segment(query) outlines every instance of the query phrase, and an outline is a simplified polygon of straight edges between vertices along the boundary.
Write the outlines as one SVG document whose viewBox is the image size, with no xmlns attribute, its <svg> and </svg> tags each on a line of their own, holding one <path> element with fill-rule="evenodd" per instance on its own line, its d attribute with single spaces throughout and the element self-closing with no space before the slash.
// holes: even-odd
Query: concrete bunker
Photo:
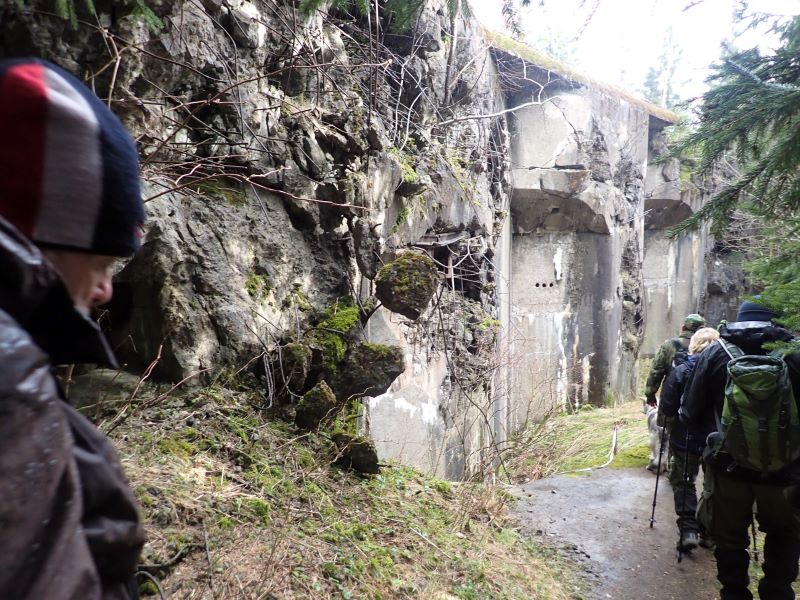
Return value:
<svg viewBox="0 0 800 600">
<path fill-rule="evenodd" d="M 510 430 L 553 409 L 577 408 L 585 404 L 604 405 L 613 397 L 629 397 L 635 392 L 636 362 L 643 329 L 642 259 L 644 248 L 644 193 L 650 138 L 675 120 L 675 116 L 623 93 L 559 70 L 556 66 L 542 67 L 537 54 L 525 55 L 526 49 L 506 45 L 493 49 L 510 105 L 518 108 L 510 115 L 512 191 L 510 212 L 512 221 L 509 354 L 511 358 L 511 391 Z"/>
<path fill-rule="evenodd" d="M 676 336 L 687 314 L 701 312 L 702 294 L 705 278 L 704 258 L 707 242 L 707 232 L 703 230 L 675 239 L 669 238 L 670 229 L 691 216 L 702 203 L 703 198 L 695 188 L 682 189 L 680 178 L 680 165 L 676 159 L 661 163 L 654 159 L 666 152 L 667 147 L 664 133 L 651 131 L 650 157 L 645 188 L 644 237 L 644 257 L 642 268 L 644 284 L 645 308 L 648 315 L 642 349 L 642 356 L 651 356 L 665 339 Z"/>
</svg>

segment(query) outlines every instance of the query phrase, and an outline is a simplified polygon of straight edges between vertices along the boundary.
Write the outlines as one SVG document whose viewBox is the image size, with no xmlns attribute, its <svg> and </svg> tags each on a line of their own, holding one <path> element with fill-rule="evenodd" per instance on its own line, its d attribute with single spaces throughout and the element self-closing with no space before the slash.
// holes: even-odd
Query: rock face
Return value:
<svg viewBox="0 0 800 600">
<path fill-rule="evenodd" d="M 148 217 L 142 251 L 117 274 L 107 327 L 120 357 L 133 374 L 152 368 L 153 378 L 199 384 L 248 371 L 262 378 L 267 405 L 305 430 L 319 427 L 331 410 L 352 410 L 364 399 L 359 431 L 374 440 L 341 439 L 343 465 L 377 469 L 378 459 L 396 459 L 455 479 L 492 468 L 510 432 L 549 408 L 598 403 L 631 393 L 649 296 L 642 282 L 642 261 L 648 261 L 644 212 L 653 213 L 653 232 L 675 217 L 674 168 L 650 169 L 648 155 L 667 121 L 617 94 L 563 78 L 505 52 L 469 19 L 457 18 L 453 32 L 445 0 L 429 0 L 408 30 L 381 14 L 377 39 L 356 3 L 303 17 L 292 0 L 213 0 L 145 3 L 154 12 L 144 19 L 137 1 L 95 2 L 96 16 L 80 1 L 77 30 L 52 13 L 52 1 L 0 2 L 0 56 L 37 55 L 59 62 L 107 99 L 139 143 Z"/>
</svg>

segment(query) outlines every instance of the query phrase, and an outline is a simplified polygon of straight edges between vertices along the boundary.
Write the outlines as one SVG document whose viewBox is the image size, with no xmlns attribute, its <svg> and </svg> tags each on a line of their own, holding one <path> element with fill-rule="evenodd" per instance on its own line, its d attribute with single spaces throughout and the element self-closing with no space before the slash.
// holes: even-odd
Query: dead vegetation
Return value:
<svg viewBox="0 0 800 600">
<path fill-rule="evenodd" d="M 516 436 L 512 445 L 514 449 L 507 461 L 509 479 L 517 482 L 535 480 L 558 473 L 569 472 L 601 466 L 611 459 L 610 468 L 645 467 L 648 457 L 648 430 L 641 403 L 636 401 L 609 408 L 597 408 L 586 406 L 574 414 L 564 415 L 553 414 L 540 422 L 531 424 Z"/>
<path fill-rule="evenodd" d="M 452 483 L 428 477 L 406 467 L 384 466 L 378 475 L 365 477 L 331 466 L 337 457 L 334 444 L 322 433 L 298 434 L 294 426 L 266 419 L 255 392 L 230 383 L 169 395 L 156 404 L 147 400 L 159 396 L 159 390 L 141 388 L 128 416 L 112 433 L 143 511 L 149 538 L 143 555 L 140 579 L 142 594 L 172 598 L 428 598 L 432 599 L 525 598 L 580 598 L 575 568 L 549 550 L 521 537 L 505 516 L 509 497 L 494 487 Z"/>
</svg>

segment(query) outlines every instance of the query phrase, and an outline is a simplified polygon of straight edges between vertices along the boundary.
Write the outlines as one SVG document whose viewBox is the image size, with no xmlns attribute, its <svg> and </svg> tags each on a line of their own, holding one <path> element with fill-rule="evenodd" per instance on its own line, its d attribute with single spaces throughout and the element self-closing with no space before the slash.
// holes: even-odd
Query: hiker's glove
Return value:
<svg viewBox="0 0 800 600">
<path fill-rule="evenodd" d="M 657 407 L 657 402 L 655 394 L 650 394 L 646 395 L 646 402 L 649 406 L 653 407 Z"/>
</svg>

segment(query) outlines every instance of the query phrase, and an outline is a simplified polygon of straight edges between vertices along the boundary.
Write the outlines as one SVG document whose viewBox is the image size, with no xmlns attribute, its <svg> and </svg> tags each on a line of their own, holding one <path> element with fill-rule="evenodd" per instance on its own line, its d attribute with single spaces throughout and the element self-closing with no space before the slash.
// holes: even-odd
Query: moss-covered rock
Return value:
<svg viewBox="0 0 800 600">
<path fill-rule="evenodd" d="M 403 352 L 400 347 L 366 342 L 362 342 L 354 345 L 344 360 L 333 381 L 333 387 L 337 396 L 343 398 L 380 395 L 386 391 L 394 380 L 404 371 L 405 367 Z"/>
<path fill-rule="evenodd" d="M 333 418 L 338 409 L 336 397 L 330 387 L 325 381 L 321 381 L 305 394 L 297 406 L 295 416 L 295 424 L 301 429 L 307 431 L 315 430 L 324 420 Z"/>
<path fill-rule="evenodd" d="M 322 363 L 326 376 L 333 377 L 338 373 L 340 364 L 344 359 L 351 341 L 354 337 L 353 333 L 360 322 L 360 309 L 353 303 L 351 298 L 344 298 L 339 300 L 332 306 L 326 309 L 322 318 L 316 326 L 311 337 L 323 352 Z"/>
<path fill-rule="evenodd" d="M 377 452 L 373 443 L 367 438 L 343 432 L 335 432 L 332 437 L 337 449 L 337 457 L 333 463 L 347 469 L 351 469 L 359 473 L 370 474 L 377 474 L 380 470 Z"/>
<path fill-rule="evenodd" d="M 406 251 L 398 256 L 395 260 L 383 266 L 378 273 L 376 279 L 376 295 L 386 308 L 414 320 L 418 318 L 428 305 L 436 290 L 440 278 L 434 262 L 426 253 L 417 251 Z"/>
<path fill-rule="evenodd" d="M 281 348 L 280 352 L 275 358 L 272 365 L 273 380 L 276 386 L 276 393 L 279 399 L 284 402 L 289 400 L 292 394 L 300 394 L 304 391 L 311 367 L 312 361 L 312 349 L 306 344 L 295 342 L 290 342 Z"/>
</svg>

